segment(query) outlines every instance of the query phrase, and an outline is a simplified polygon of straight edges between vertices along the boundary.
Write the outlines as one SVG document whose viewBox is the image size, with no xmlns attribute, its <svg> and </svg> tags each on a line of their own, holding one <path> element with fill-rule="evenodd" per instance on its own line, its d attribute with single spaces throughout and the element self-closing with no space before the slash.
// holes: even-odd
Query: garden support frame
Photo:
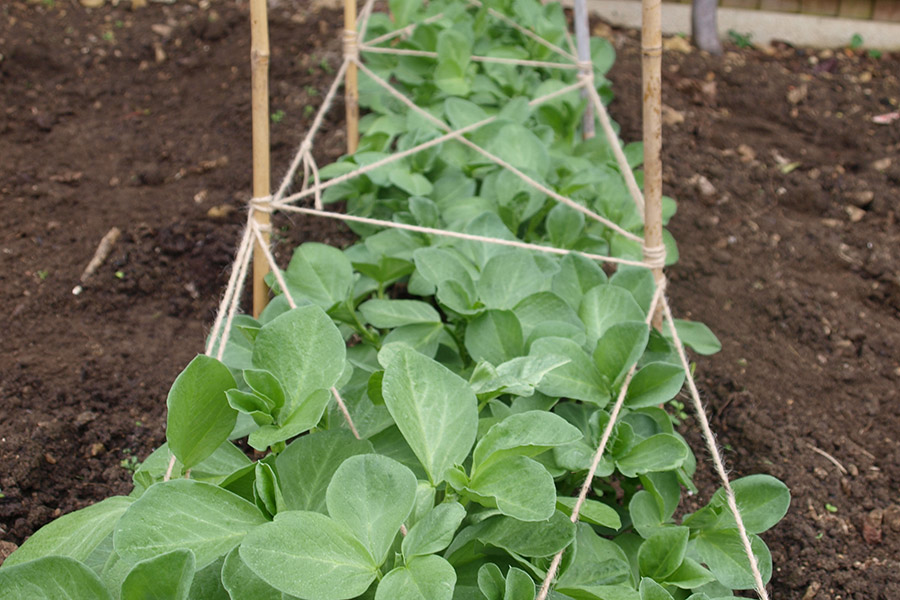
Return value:
<svg viewBox="0 0 900 600">
<path fill-rule="evenodd" d="M 530 102 L 535 106 L 561 93 L 580 90 L 585 94 L 608 140 L 633 200 L 644 218 L 644 237 L 634 235 L 589 209 L 547 187 L 466 138 L 465 134 L 494 120 L 496 116 L 457 130 L 419 107 L 361 63 L 360 53 L 372 52 L 434 57 L 433 53 L 393 49 L 379 45 L 413 31 L 417 23 L 367 42 L 365 35 L 374 0 L 366 0 L 358 28 L 356 0 L 345 0 L 344 59 L 335 79 L 276 194 L 270 196 L 268 141 L 268 37 L 265 25 L 265 0 L 251 0 L 251 19 L 253 23 L 253 95 L 254 187 L 248 221 L 205 353 L 222 358 L 240 300 L 240 295 L 251 259 L 254 265 L 254 314 L 258 314 L 256 299 L 266 293 L 263 278 L 270 268 L 292 307 L 296 306 L 268 244 L 269 218 L 275 210 L 343 220 L 566 255 L 568 250 L 324 211 L 320 192 L 332 186 L 425 149 L 450 141 L 464 144 L 515 175 L 531 187 L 609 227 L 616 234 L 643 245 L 643 262 L 599 255 L 585 255 L 597 261 L 638 266 L 652 270 L 656 286 L 647 321 L 660 330 L 665 320 L 684 369 L 692 402 L 730 510 L 735 519 L 760 598 L 769 600 L 721 455 L 717 447 L 665 294 L 666 282 L 663 270 L 666 254 L 662 236 L 661 99 L 661 43 L 660 0 L 643 0 L 642 50 L 645 188 L 641 193 L 594 84 L 593 69 L 584 64 L 582 38 L 588 33 L 587 10 L 578 11 L 578 57 L 555 45 L 490 8 L 488 13 L 554 51 L 568 62 L 556 62 L 470 57 L 476 61 L 579 70 L 578 83 Z M 322 183 L 312 153 L 313 140 L 331 106 L 342 80 L 345 88 L 348 151 L 355 151 L 358 138 L 358 76 L 361 71 L 413 111 L 445 131 L 444 135 Z M 590 490 L 594 472 L 601 461 L 635 370 L 633 366 L 626 376 L 571 515 L 572 522 L 577 522 L 582 504 Z M 555 554 L 536 598 L 546 600 L 565 550 Z M 336 389 L 331 391 L 351 431 L 359 438 L 353 420 Z M 304 173 L 301 191 L 288 195 L 288 190 L 300 165 Z M 296 206 L 297 201 L 313 197 L 314 208 Z M 482 7 L 480 0 L 467 0 L 473 6 Z"/>
</svg>

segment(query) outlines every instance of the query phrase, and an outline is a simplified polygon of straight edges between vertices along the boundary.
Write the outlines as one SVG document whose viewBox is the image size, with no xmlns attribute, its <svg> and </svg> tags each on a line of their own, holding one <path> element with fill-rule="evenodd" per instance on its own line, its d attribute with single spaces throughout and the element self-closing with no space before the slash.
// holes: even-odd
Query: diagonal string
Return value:
<svg viewBox="0 0 900 600">
<path fill-rule="evenodd" d="M 570 518 L 573 523 L 577 523 L 582 508 L 592 484 L 593 480 L 622 407 L 630 384 L 637 367 L 636 362 L 628 371 L 624 379 L 616 402 L 610 414 L 610 418 L 603 432 L 586 477 L 581 488 Z M 554 555 L 542 584 L 536 600 L 546 600 L 553 580 L 559 568 L 565 548 Z M 663 297 L 666 279 L 662 279 L 655 292 L 645 322 L 649 326 L 656 311 L 657 306 Z"/>
<path fill-rule="evenodd" d="M 331 86 L 322 103 L 307 134 L 300 145 L 287 172 L 273 197 L 279 199 L 283 197 L 290 185 L 296 172 L 299 167 L 304 156 L 311 151 L 314 138 L 324 121 L 325 116 L 333 104 L 337 90 L 341 85 L 349 63 L 349 59 L 345 58 L 337 72 Z"/>
<path fill-rule="evenodd" d="M 530 186 L 611 229 L 626 238 L 638 242 L 643 241 L 640 237 L 627 231 L 617 224 L 564 196 L 535 180 L 511 164 L 467 139 L 458 131 L 453 131 L 451 127 L 441 120 L 416 105 L 408 98 L 395 89 L 387 82 L 362 64 L 357 61 L 358 67 L 383 88 L 414 111 L 433 123 L 438 127 L 448 132 L 447 136 L 463 144 L 481 154 L 493 162 L 513 173 Z M 570 87 L 574 90 L 584 85 L 583 81 Z"/>
<path fill-rule="evenodd" d="M 613 152 L 620 170 L 625 180 L 628 189 L 634 201 L 643 220 L 644 208 L 644 198 L 622 148 L 618 137 L 613 129 L 608 112 L 593 84 L 593 73 L 586 78 L 590 81 L 584 86 L 588 93 L 589 97 L 595 109 L 609 144 Z"/>
<path fill-rule="evenodd" d="M 574 63 L 578 61 L 577 57 L 545 39 L 529 29 L 522 26 L 512 19 L 490 7 L 488 13 L 499 20 L 542 45 L 572 61 Z M 469 0 L 469 3 L 479 8 L 483 8 L 483 4 L 478 0 Z"/>
<path fill-rule="evenodd" d="M 249 222 L 255 236 L 260 245 L 275 278 L 282 290 L 286 298 L 291 309 L 295 309 L 298 306 L 292 296 L 284 278 L 282 272 L 264 239 L 262 232 L 258 224 L 251 218 Z M 358 431 L 343 400 L 335 386 L 331 386 L 330 390 L 333 395 L 340 410 L 351 431 L 357 439 L 361 439 Z"/>
<path fill-rule="evenodd" d="M 724 489 L 729 508 L 735 520 L 744 550 L 747 556 L 756 587 L 756 592 L 761 600 L 768 600 L 768 594 L 765 587 L 756 556 L 753 552 L 750 540 L 736 501 L 734 492 L 727 474 L 722 456 L 718 448 L 697 388 L 686 354 L 683 344 L 677 332 L 669 303 L 664 299 L 662 306 L 667 322 L 668 327 L 685 373 L 694 409 L 700 423 L 709 453 L 713 461 L 717 474 Z"/>
<path fill-rule="evenodd" d="M 596 261 L 651 269 L 657 267 L 653 263 L 609 256 L 581 252 L 540 245 L 516 240 L 508 240 L 448 230 L 427 227 L 352 215 L 297 206 L 283 203 L 273 204 L 273 208 L 281 211 L 290 212 L 390 228 L 399 229 L 419 233 L 486 243 L 531 250 L 558 255 L 577 253 Z"/>
<path fill-rule="evenodd" d="M 580 69 L 578 65 L 570 63 L 562 63 L 550 61 L 542 61 L 501 57 L 483 56 L 472 55 L 469 59 L 474 62 L 494 63 L 539 68 L 555 68 L 569 70 L 575 70 Z M 419 50 L 394 48 L 376 47 L 368 44 L 360 45 L 360 51 L 365 52 L 429 58 L 435 59 L 439 58 L 439 54 L 435 52 Z"/>
</svg>

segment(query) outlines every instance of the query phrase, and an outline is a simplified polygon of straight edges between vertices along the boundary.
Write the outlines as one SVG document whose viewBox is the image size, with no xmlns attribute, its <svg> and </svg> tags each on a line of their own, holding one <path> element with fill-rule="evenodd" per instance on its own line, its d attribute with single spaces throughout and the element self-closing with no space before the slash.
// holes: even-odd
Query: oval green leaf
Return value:
<svg viewBox="0 0 900 600">
<path fill-rule="evenodd" d="M 175 380 L 167 398 L 168 411 L 166 433 L 169 449 L 188 470 L 208 457 L 226 440 L 233 429 L 237 419 L 237 411 L 229 405 L 225 391 L 237 387 L 229 368 L 216 359 L 203 355 L 198 355 Z"/>
<path fill-rule="evenodd" d="M 240 546 L 240 557 L 253 572 L 271 586 L 285 593 L 307 599 L 324 600 L 346 600 L 361 595 L 376 578 L 377 565 L 361 542 L 341 524 L 320 513 L 301 511 L 287 511 L 279 514 L 273 522 L 259 526 L 248 534 Z"/>
<path fill-rule="evenodd" d="M 415 502 L 417 481 L 412 471 L 393 459 L 375 454 L 362 454 L 346 459 L 335 472 L 326 492 L 326 502 L 329 515 L 348 529 L 364 544 L 379 565 L 383 563 L 392 544 L 402 525 L 411 512 Z"/>
<path fill-rule="evenodd" d="M 181 548 L 192 550 L 195 554 L 197 569 L 202 569 L 237 545 L 250 530 L 267 520 L 254 505 L 224 489 L 208 483 L 179 479 L 153 485 L 137 500 L 126 511 L 117 524 L 114 534 L 114 548 L 123 559 L 134 561 L 147 559 Z"/>
</svg>

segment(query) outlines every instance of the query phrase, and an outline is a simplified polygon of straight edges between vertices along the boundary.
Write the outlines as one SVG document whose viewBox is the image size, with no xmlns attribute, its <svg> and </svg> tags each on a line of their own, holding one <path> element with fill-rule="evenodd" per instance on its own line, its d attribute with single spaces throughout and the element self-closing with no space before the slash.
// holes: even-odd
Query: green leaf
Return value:
<svg viewBox="0 0 900 600">
<path fill-rule="evenodd" d="M 425 323 L 441 323 L 441 316 L 431 305 L 424 302 L 412 300 L 392 300 L 372 299 L 360 304 L 359 309 L 366 321 L 377 328 L 393 328 L 405 325 Z"/>
<path fill-rule="evenodd" d="M 398 567 L 390 571 L 379 584 L 375 596 L 375 600 L 451 600 L 456 582 L 456 572 L 452 565 L 443 558 L 433 555 L 413 558 L 404 566 Z"/>
<path fill-rule="evenodd" d="M 498 461 L 515 455 L 528 456 L 535 456 L 555 446 L 561 446 L 582 439 L 583 435 L 580 430 L 570 424 L 563 418 L 547 411 L 529 411 L 511 416 L 492 426 L 476 445 L 473 456 L 473 477 L 477 478 L 479 471 Z"/>
<path fill-rule="evenodd" d="M 634 529 L 644 538 L 649 538 L 662 527 L 663 521 L 660 509 L 658 504 L 651 493 L 645 490 L 639 490 L 632 497 L 628 506 L 629 512 Z"/>
<path fill-rule="evenodd" d="M 504 592 L 503 600 L 534 600 L 536 589 L 535 584 L 531 577 L 525 571 L 511 566 L 507 573 Z"/>
<path fill-rule="evenodd" d="M 641 476 L 641 483 L 645 490 L 649 492 L 656 501 L 662 521 L 670 519 L 675 512 L 680 501 L 681 491 L 677 473 L 669 471 L 647 473 Z M 668 414 L 664 418 L 669 419 Z"/>
<path fill-rule="evenodd" d="M 248 385 L 256 394 L 270 402 L 275 411 L 276 416 L 279 410 L 284 406 L 286 399 L 285 393 L 278 379 L 268 371 L 256 369 L 245 369 L 242 373 L 244 379 Z"/>
<path fill-rule="evenodd" d="M 660 405 L 674 398 L 682 388 L 685 378 L 685 372 L 681 366 L 663 362 L 653 362 L 644 366 L 636 372 L 628 387 L 625 403 L 629 407 L 633 409 Z"/>
<path fill-rule="evenodd" d="M 474 444 L 478 418 L 477 399 L 467 382 L 440 364 L 410 349 L 399 349 L 386 366 L 382 389 L 386 405 L 402 434 L 425 469 L 432 484 L 436 485 L 442 481 L 447 470 L 457 464 L 462 464 Z"/>
<path fill-rule="evenodd" d="M 614 63 L 616 54 L 613 46 L 607 39 L 600 37 L 592 36 L 590 42 L 591 58 L 595 72 L 601 75 L 606 73 L 610 69 Z"/>
<path fill-rule="evenodd" d="M 617 530 L 621 527 L 621 518 L 616 510 L 604 503 L 591 499 L 586 499 L 581 507 L 579 514 L 579 520 L 588 523 Z M 557 508 L 566 514 L 571 515 L 578 498 L 561 496 L 557 498 Z"/>
<path fill-rule="evenodd" d="M 470 379 L 470 384 L 481 402 L 494 398 L 503 393 L 515 395 L 522 397 L 530 397 L 534 395 L 535 388 L 547 373 L 569 361 L 565 357 L 550 354 L 541 356 L 527 356 L 515 358 L 500 365 L 496 369 L 487 362 L 479 362 L 474 370 Z"/>
<path fill-rule="evenodd" d="M 478 105 L 470 101 L 456 97 L 448 97 L 444 104 L 444 111 L 451 126 L 455 129 L 460 129 L 481 121 L 488 118 L 488 114 Z"/>
<path fill-rule="evenodd" d="M 476 525 L 475 536 L 482 542 L 508 551 L 515 554 L 528 557 L 548 557 L 568 546 L 575 538 L 576 528 L 574 523 L 560 511 L 555 511 L 548 521 L 528 522 L 502 516 L 493 516 Z"/>
<path fill-rule="evenodd" d="M 222 584 L 221 577 L 221 572 L 225 557 L 221 556 L 208 566 L 195 572 L 187 600 L 229 600 L 227 592 Z"/>
<path fill-rule="evenodd" d="M 253 393 L 246 392 L 236 389 L 231 389 L 226 391 L 226 396 L 228 403 L 233 409 L 250 416 L 255 424 L 259 426 L 269 425 L 274 422 L 274 407 L 263 398 Z"/>
<path fill-rule="evenodd" d="M 278 480 L 272 467 L 268 464 L 264 462 L 257 462 L 255 466 L 254 497 L 259 508 L 270 515 L 274 515 L 286 509 Z"/>
<path fill-rule="evenodd" d="M 408 169 L 396 168 L 390 172 L 389 178 L 390 182 L 411 196 L 421 196 L 430 194 L 432 190 L 432 185 L 426 177 L 418 173 L 411 173 Z"/>
<path fill-rule="evenodd" d="M 473 276 L 477 273 L 474 266 L 457 252 L 441 248 L 429 247 L 416 250 L 412 255 L 418 272 L 428 281 L 436 286 L 448 281 L 457 281 L 469 293 L 474 294 L 474 287 Z"/>
<path fill-rule="evenodd" d="M 377 565 L 362 543 L 343 525 L 320 513 L 301 511 L 287 511 L 277 515 L 274 521 L 257 527 L 246 536 L 240 547 L 240 557 L 253 572 L 267 583 L 282 592 L 303 598 L 313 598 L 317 600 L 346 600 L 361 595 L 376 578 Z"/>
<path fill-rule="evenodd" d="M 685 345 L 690 347 L 699 354 L 704 355 L 709 355 L 717 353 L 721 350 L 721 343 L 705 323 L 676 319 L 674 321 L 679 337 Z M 666 334 L 668 338 L 668 329 L 666 329 Z"/>
<path fill-rule="evenodd" d="M 118 520 L 133 501 L 132 497 L 114 496 L 80 510 L 66 514 L 42 527 L 24 542 L 18 549 L 5 559 L 2 566 L 6 568 L 51 555 L 68 557 L 80 561 L 85 561 L 91 554 L 112 532 Z"/>
<path fill-rule="evenodd" d="M 638 361 L 643 353 L 649 339 L 649 328 L 647 324 L 641 321 L 624 321 L 612 325 L 604 332 L 597 343 L 593 356 L 596 366 L 612 387 L 616 388 L 629 369 Z"/>
<path fill-rule="evenodd" d="M 285 503 L 287 510 L 302 510 L 326 513 L 326 490 L 336 470 L 347 459 L 354 456 L 373 452 L 372 444 L 366 440 L 356 440 L 349 431 L 341 429 L 318 432 L 298 438 L 276 457 L 275 465 L 279 475 Z"/>
<path fill-rule="evenodd" d="M 81 563 L 69 557 L 55 556 L 48 556 L 25 563 L 16 565 L 0 570 L 0 600 L 59 600 L 63 599 L 84 600 L 112 600 L 109 592 L 96 574 Z"/>
<path fill-rule="evenodd" d="M 524 521 L 543 521 L 548 519 L 554 514 L 556 499 L 555 488 L 552 477 L 545 467 L 536 461 L 524 456 L 512 456 L 495 462 L 480 469 L 474 474 L 465 491 L 489 507 L 495 506 L 503 514 Z"/>
<path fill-rule="evenodd" d="M 404 344 L 427 356 L 432 357 L 436 355 L 441 342 L 447 334 L 442 323 L 421 323 L 401 326 L 389 332 L 382 341 L 382 346 L 394 343 Z"/>
<path fill-rule="evenodd" d="M 402 552 L 408 562 L 412 557 L 438 553 L 443 550 L 450 544 L 457 529 L 466 515 L 466 510 L 457 502 L 445 502 L 433 508 L 411 528 L 402 543 Z"/>
<path fill-rule="evenodd" d="M 666 583 L 682 589 L 692 590 L 700 587 L 715 580 L 715 576 L 707 569 L 691 558 L 685 557 L 681 565 L 671 574 L 666 577 Z"/>
<path fill-rule="evenodd" d="M 299 246 L 295 251 L 287 269 L 284 274 L 289 290 L 296 300 L 306 298 L 326 311 L 346 298 L 353 283 L 353 269 L 350 261 L 341 250 L 324 244 L 308 242 Z"/>
<path fill-rule="evenodd" d="M 339 331 L 322 309 L 317 306 L 304 306 L 285 313 L 275 318 L 260 329 L 253 351 L 253 364 L 259 368 L 268 370 L 280 381 L 291 403 L 304 399 L 317 390 L 330 388 L 337 382 L 344 369 L 346 352 L 345 343 Z M 292 412 L 294 407 L 288 404 L 288 409 Z"/>
<path fill-rule="evenodd" d="M 605 273 L 597 263 L 577 253 L 570 253 L 562 258 L 559 263 L 560 269 L 554 276 L 552 280 L 552 291 L 564 299 L 572 308 L 577 310 L 580 306 L 584 295 L 590 290 L 602 284 L 606 284 L 608 279 Z"/>
<path fill-rule="evenodd" d="M 271 586 L 254 573 L 240 558 L 239 547 L 235 547 L 227 556 L 222 567 L 222 584 L 227 591 L 231 600 L 294 600 L 296 597 L 285 594 Z"/>
<path fill-rule="evenodd" d="M 546 337 L 535 340 L 531 346 L 530 355 L 537 356 L 544 354 L 557 354 L 569 359 L 568 363 L 558 367 L 544 376 L 537 387 L 539 391 L 549 396 L 567 398 L 589 402 L 601 407 L 607 404 L 610 397 L 608 389 L 592 358 L 575 341 L 554 337 Z"/>
<path fill-rule="evenodd" d="M 674 526 L 660 529 L 642 543 L 638 552 L 638 562 L 641 575 L 662 581 L 681 565 L 686 553 L 690 531 L 687 527 Z"/>
<path fill-rule="evenodd" d="M 526 297 L 516 304 L 513 310 L 521 324 L 525 338 L 529 338 L 534 330 L 549 322 L 553 324 L 548 330 L 559 329 L 559 323 L 572 326 L 583 331 L 583 326 L 575 311 L 561 297 L 551 292 L 539 292 Z M 550 336 L 559 335 L 550 332 Z"/>
<path fill-rule="evenodd" d="M 791 500 L 790 491 L 784 483 L 769 475 L 763 474 L 754 474 L 731 482 L 737 504 L 746 530 L 750 533 L 762 533 L 777 524 L 786 514 Z M 727 505 L 724 488 L 718 488 L 709 505 L 721 507 L 720 517 L 715 526 L 718 530 L 736 527 L 734 517 Z"/>
<path fill-rule="evenodd" d="M 641 581 L 639 589 L 641 600 L 673 600 L 673 597 L 658 583 L 652 579 L 644 576 Z"/>
<path fill-rule="evenodd" d="M 586 327 L 588 336 L 588 348 L 593 347 L 604 333 L 612 326 L 623 321 L 644 321 L 645 313 L 627 290 L 610 284 L 602 284 L 591 289 L 583 297 L 578 313 Z"/>
<path fill-rule="evenodd" d="M 616 467 L 627 477 L 633 477 L 639 474 L 651 472 L 672 470 L 682 465 L 687 458 L 689 450 L 684 441 L 672 434 L 662 433 L 652 436 L 638 443 L 624 456 L 616 458 Z"/>
<path fill-rule="evenodd" d="M 168 411 L 166 433 L 169 448 L 186 468 L 190 468 L 207 458 L 226 440 L 234 427 L 237 417 L 237 411 L 230 407 L 226 395 L 226 391 L 237 386 L 228 368 L 216 359 L 203 355 L 198 355 L 175 380 L 167 398 Z"/>
<path fill-rule="evenodd" d="M 505 588 L 505 579 L 498 566 L 493 563 L 486 563 L 479 568 L 477 575 L 478 588 L 487 600 L 504 600 Z"/>
<path fill-rule="evenodd" d="M 393 17 L 394 25 L 399 28 L 404 27 L 411 23 L 414 16 L 420 9 L 422 5 L 422 0 L 389 0 L 388 4 L 390 12 Z"/>
<path fill-rule="evenodd" d="M 406 467 L 391 458 L 374 454 L 363 454 L 347 458 L 335 472 L 326 492 L 326 502 L 330 516 L 349 530 L 364 544 L 379 565 L 384 562 L 395 537 L 414 506 L 417 484 L 415 475 Z"/>
<path fill-rule="evenodd" d="M 656 290 L 656 286 L 652 272 L 648 269 L 640 267 L 634 267 L 622 265 L 617 270 L 612 276 L 609 281 L 610 284 L 618 286 L 629 291 L 645 313 L 649 311 L 653 296 Z"/>
<path fill-rule="evenodd" d="M 488 151 L 521 170 L 530 171 L 545 176 L 549 171 L 551 164 L 550 157 L 546 146 L 534 133 L 524 126 L 513 123 L 508 123 L 502 127 L 498 133 L 485 145 Z"/>
<path fill-rule="evenodd" d="M 581 239 L 585 223 L 585 217 L 583 213 L 563 204 L 556 204 L 547 215 L 546 226 L 551 243 L 557 248 L 572 248 Z"/>
<path fill-rule="evenodd" d="M 472 46 L 470 40 L 456 29 L 446 29 L 439 34 L 437 44 L 438 62 L 434 74 L 434 83 L 439 89 L 448 94 L 462 96 L 469 93 L 470 88 L 466 78 L 466 72 L 470 59 Z"/>
<path fill-rule="evenodd" d="M 486 308 L 506 310 L 514 308 L 520 301 L 534 293 L 540 292 L 544 288 L 545 277 L 530 253 L 520 252 L 508 252 L 492 257 L 486 264 L 476 285 L 476 289 L 480 299 Z"/>
<path fill-rule="evenodd" d="M 279 442 L 286 440 L 309 430 L 319 423 L 331 398 L 331 391 L 327 389 L 319 389 L 313 391 L 309 396 L 293 406 L 290 413 L 286 416 L 280 415 L 280 423 L 272 425 L 265 425 L 250 433 L 248 440 L 248 444 L 255 449 L 261 451 Z"/>
<path fill-rule="evenodd" d="M 589 586 L 611 586 L 618 585 L 632 587 L 632 571 L 626 554 L 616 543 L 600 536 L 586 523 L 578 523 L 577 534 L 574 550 L 574 558 L 557 583 L 557 589 L 564 593 L 568 590 L 583 589 Z M 601 598 L 608 597 L 601 594 Z"/>
<path fill-rule="evenodd" d="M 128 574 L 122 584 L 121 593 L 121 600 L 186 600 L 194 577 L 195 567 L 195 559 L 193 553 L 189 550 L 180 549 L 138 562 Z"/>
<path fill-rule="evenodd" d="M 120 519 L 114 533 L 114 548 L 122 558 L 135 561 L 154 557 L 181 548 L 192 550 L 196 558 L 197 570 L 202 569 L 227 552 L 241 541 L 248 531 L 267 520 L 254 505 L 230 492 L 211 484 L 185 479 L 179 479 L 153 485 L 140 498 L 134 502 Z"/>
<path fill-rule="evenodd" d="M 755 581 L 750 568 L 749 559 L 736 529 L 714 529 L 712 530 L 701 530 L 699 534 L 692 542 L 693 549 L 701 562 L 705 563 L 720 583 L 731 589 L 754 589 Z M 765 543 L 756 535 L 750 534 L 751 547 L 757 559 L 760 572 L 764 582 L 768 582 L 772 573 L 772 562 L 771 555 Z"/>
<path fill-rule="evenodd" d="M 488 310 L 469 322 L 465 334 L 465 347 L 474 360 L 479 361 L 484 360 L 494 365 L 498 365 L 524 354 L 524 341 L 521 326 L 513 312 L 506 310 Z"/>
<path fill-rule="evenodd" d="M 250 460 L 232 442 L 225 442 L 206 459 L 191 469 L 191 479 L 217 484 L 221 483 L 236 471 L 251 464 Z M 136 488 L 141 493 L 152 484 L 163 479 L 172 456 L 166 442 L 152 453 L 141 465 L 135 474 Z M 172 473 L 179 473 L 183 471 L 183 465 L 176 459 Z M 147 484 L 137 484 L 138 480 L 146 477 Z"/>
</svg>

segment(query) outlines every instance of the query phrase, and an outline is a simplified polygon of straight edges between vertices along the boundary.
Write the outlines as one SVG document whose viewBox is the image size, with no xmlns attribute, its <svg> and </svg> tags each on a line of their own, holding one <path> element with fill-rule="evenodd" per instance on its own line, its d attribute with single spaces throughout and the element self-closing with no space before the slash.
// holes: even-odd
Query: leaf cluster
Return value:
<svg viewBox="0 0 900 600">
<path fill-rule="evenodd" d="M 622 267 L 612 275 L 581 255 L 551 256 L 500 246 L 402 231 L 361 229 L 362 241 L 344 250 L 310 242 L 297 248 L 285 273 L 286 283 L 258 320 L 239 315 L 222 361 L 199 355 L 175 380 L 168 397 L 167 441 L 134 472 L 134 490 L 57 519 L 36 533 L 0 567 L 0 599 L 80 598 L 91 599 L 532 600 L 556 552 L 566 550 L 551 597 L 557 600 L 723 600 L 754 584 L 722 489 L 695 513 L 675 519 L 683 487 L 693 492 L 694 456 L 661 406 L 677 396 L 685 379 L 671 341 L 646 325 L 655 283 L 648 270 Z M 626 226 L 634 216 L 626 195 L 616 200 L 621 179 L 601 142 L 582 144 L 572 141 L 580 99 L 554 113 L 530 109 L 516 98 L 532 86 L 564 84 L 543 77 L 520 83 L 521 69 L 472 64 L 470 53 L 548 58 L 544 48 L 451 1 L 392 0 L 393 23 L 372 15 L 376 34 L 444 10 L 446 16 L 400 43 L 440 53 L 438 69 L 392 56 L 377 68 L 416 91 L 416 101 L 458 126 L 504 111 L 494 130 L 516 143 L 494 149 L 529 174 L 611 215 Z M 368 176 L 356 196 L 337 185 L 352 210 L 504 239 L 527 238 L 585 251 L 631 252 L 571 209 L 554 208 L 493 167 L 447 147 L 427 159 Z M 733 482 L 736 499 L 766 580 L 771 576 L 771 556 L 758 535 L 777 523 L 789 507 L 789 490 L 772 476 L 754 475 Z M 411 116 L 400 118 L 388 98 L 373 99 L 362 150 L 324 175 L 437 134 Z M 531 0 L 487 2 L 562 45 L 562 14 Z M 615 399 L 632 367 L 636 370 L 577 524 L 569 519 Z M 701 323 L 679 321 L 679 334 L 698 354 L 716 353 L 719 340 Z M 348 429 L 334 394 L 338 393 L 355 424 L 359 440 Z M 256 451 L 252 461 L 234 442 L 243 439 Z M 585 175 L 594 160 L 610 177 Z"/>
</svg>

